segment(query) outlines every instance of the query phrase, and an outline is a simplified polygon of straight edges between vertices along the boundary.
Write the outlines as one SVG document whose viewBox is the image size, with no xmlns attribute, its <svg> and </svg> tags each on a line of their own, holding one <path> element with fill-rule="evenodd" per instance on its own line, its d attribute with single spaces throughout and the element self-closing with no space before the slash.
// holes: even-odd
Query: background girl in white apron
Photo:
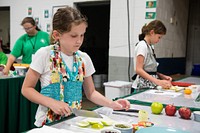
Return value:
<svg viewBox="0 0 200 133">
<path fill-rule="evenodd" d="M 171 77 L 157 72 L 158 62 L 157 64 L 153 46 L 153 45 L 159 42 L 162 37 L 162 36 L 166 34 L 166 28 L 162 22 L 158 20 L 153 20 L 155 21 L 151 21 L 148 25 L 144 25 L 142 29 L 142 33 L 139 36 L 139 42 L 136 44 L 134 54 L 134 71 L 135 71 L 137 75 L 134 76 L 134 81 L 132 87 L 132 88 L 136 89 L 147 88 L 155 88 L 156 86 L 160 86 L 163 88 L 170 88 L 172 79 Z"/>
</svg>

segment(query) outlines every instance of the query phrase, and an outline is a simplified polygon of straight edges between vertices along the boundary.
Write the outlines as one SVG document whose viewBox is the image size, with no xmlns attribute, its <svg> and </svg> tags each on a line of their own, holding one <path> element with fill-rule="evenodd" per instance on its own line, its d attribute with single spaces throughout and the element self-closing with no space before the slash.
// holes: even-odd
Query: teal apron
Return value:
<svg viewBox="0 0 200 133">
<path fill-rule="evenodd" d="M 44 95 L 52 98 L 59 101 L 63 101 L 69 104 L 70 107 L 74 108 L 81 109 L 82 105 L 82 90 L 83 78 L 85 74 L 84 71 L 84 64 L 81 57 L 79 55 L 76 51 L 73 55 L 73 68 L 71 72 L 69 68 L 68 68 L 63 59 L 61 55 L 60 48 L 59 44 L 54 44 L 54 45 L 50 51 L 50 65 L 51 77 L 50 84 L 47 86 L 42 88 L 40 93 Z M 43 121 L 42 125 L 53 122 L 59 120 L 63 117 L 61 116 L 56 114 L 50 109 L 48 109 L 48 111 L 46 115 L 46 119 Z"/>
</svg>

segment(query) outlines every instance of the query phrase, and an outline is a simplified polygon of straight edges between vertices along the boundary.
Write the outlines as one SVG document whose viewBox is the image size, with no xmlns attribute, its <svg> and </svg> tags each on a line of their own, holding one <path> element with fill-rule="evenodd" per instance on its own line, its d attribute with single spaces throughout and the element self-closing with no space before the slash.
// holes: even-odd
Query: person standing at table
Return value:
<svg viewBox="0 0 200 133">
<path fill-rule="evenodd" d="M 36 56 L 34 58 L 26 75 L 22 88 L 22 93 L 26 98 L 35 103 L 39 104 L 39 106 L 36 114 L 36 118 L 35 125 L 40 126 L 60 119 L 71 114 L 71 108 L 81 109 L 82 105 L 82 87 L 87 97 L 87 98 L 96 104 L 109 107 L 113 109 L 130 109 L 130 102 L 123 99 L 119 99 L 115 101 L 110 100 L 106 98 L 95 89 L 92 77 L 95 71 L 92 61 L 88 54 L 79 50 L 83 42 L 87 26 L 87 20 L 78 10 L 68 6 L 67 7 L 58 9 L 53 18 L 52 44 L 54 44 L 47 47 L 42 48 L 36 52 Z M 40 78 L 42 88 L 40 93 L 34 89 L 38 80 Z"/>
<path fill-rule="evenodd" d="M 22 35 L 16 42 L 8 58 L 8 60 L 5 68 L 3 71 L 5 75 L 7 75 L 12 65 L 18 57 L 22 56 L 22 63 L 25 64 L 30 64 L 34 55 L 36 51 L 42 47 L 48 46 L 50 42 L 50 38 L 48 33 L 45 32 L 40 30 L 37 25 L 35 21 L 32 17 L 27 17 L 22 20 L 21 24 L 23 27 L 26 33 L 27 34 Z"/>
<path fill-rule="evenodd" d="M 134 69 L 136 73 L 136 74 L 133 79 L 134 81 L 132 87 L 132 88 L 136 89 L 147 88 L 155 88 L 156 86 L 160 86 L 163 88 L 170 88 L 172 79 L 171 77 L 157 72 L 158 63 L 156 61 L 156 57 L 154 51 L 153 45 L 159 42 L 162 37 L 166 34 L 166 28 L 162 22 L 158 20 L 153 20 L 155 21 L 152 21 L 148 24 L 143 26 L 142 31 L 142 32 L 139 36 L 139 42 L 136 44 L 134 54 Z"/>
<path fill-rule="evenodd" d="M 2 47 L 2 43 L 0 41 L 0 65 L 4 65 L 2 66 L 6 65 L 7 61 L 7 56 L 3 51 Z"/>
</svg>

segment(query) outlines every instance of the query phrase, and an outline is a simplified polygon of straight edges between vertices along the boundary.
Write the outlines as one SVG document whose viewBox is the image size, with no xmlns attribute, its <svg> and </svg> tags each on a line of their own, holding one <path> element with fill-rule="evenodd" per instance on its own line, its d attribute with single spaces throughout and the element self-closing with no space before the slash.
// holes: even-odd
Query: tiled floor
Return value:
<svg viewBox="0 0 200 133">
<path fill-rule="evenodd" d="M 88 100 L 85 96 L 86 95 L 83 95 L 82 108 L 83 109 L 90 109 L 96 107 L 97 105 Z M 105 89 L 103 88 L 96 88 L 97 91 L 104 95 L 105 95 Z"/>
</svg>

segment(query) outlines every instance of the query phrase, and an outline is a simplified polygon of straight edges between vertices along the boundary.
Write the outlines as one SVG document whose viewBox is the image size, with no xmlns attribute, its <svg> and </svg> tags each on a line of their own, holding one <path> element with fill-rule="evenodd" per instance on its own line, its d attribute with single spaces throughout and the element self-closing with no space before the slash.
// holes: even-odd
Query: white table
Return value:
<svg viewBox="0 0 200 133">
<path fill-rule="evenodd" d="M 195 102 L 195 100 L 200 93 L 200 77 L 189 77 L 178 81 L 178 82 L 182 82 L 195 83 L 194 87 L 189 87 L 192 89 L 192 93 L 191 95 L 187 95 L 183 93 L 183 90 L 179 92 L 175 92 L 174 90 L 167 90 L 163 89 L 159 94 L 157 90 L 148 90 L 142 93 L 135 94 L 125 98 L 126 99 L 133 100 L 137 100 L 139 101 L 152 103 L 153 102 L 160 102 L 164 104 L 173 104 L 176 106 L 184 106 L 192 108 L 200 108 L 200 102 Z"/>
<path fill-rule="evenodd" d="M 166 117 L 164 109 L 160 115 L 155 115 L 151 113 L 151 109 L 150 106 L 147 106 L 135 104 L 131 104 L 131 108 L 135 108 L 140 110 L 144 110 L 148 112 L 149 116 L 149 121 L 154 123 L 154 126 L 157 126 L 166 127 L 188 131 L 191 133 L 200 133 L 200 122 L 198 122 L 194 121 L 193 114 L 192 115 L 190 120 L 181 119 L 177 111 L 175 116 L 167 116 Z M 194 102 L 195 94 L 188 96 L 184 95 L 183 92 L 177 92 L 179 93 L 173 95 L 169 91 L 168 95 L 160 95 L 149 93 L 147 92 L 152 90 L 148 90 L 148 91 L 129 96 L 124 99 L 137 100 L 147 102 L 152 102 L 156 101 L 160 102 L 164 104 L 169 104 L 174 103 L 175 106 L 187 106 L 193 108 L 200 108 L 200 103 L 198 103 Z M 67 131 L 86 133 L 92 132 L 95 133 L 100 133 L 101 130 L 97 130 L 89 128 L 83 128 L 76 126 L 76 122 L 84 120 L 89 118 L 81 117 L 74 117 L 74 118 L 57 123 L 58 124 L 51 125 L 51 127 L 58 129 L 63 129 Z M 134 117 L 112 114 L 108 108 L 103 107 L 96 110 L 96 111 L 100 112 L 104 112 L 104 119 L 111 119 L 116 122 L 124 122 L 134 124 L 138 123 L 138 119 L 137 114 L 136 112 Z M 196 78 L 191 77 L 180 80 L 182 82 L 190 82 L 198 84 L 200 84 L 200 78 Z M 199 93 L 200 89 L 198 90 L 197 90 L 196 94 Z M 106 128 L 112 128 L 112 126 L 110 127 L 103 127 Z"/>
<path fill-rule="evenodd" d="M 190 120 L 185 120 L 181 118 L 180 117 L 177 111 L 175 116 L 166 116 L 164 111 L 164 109 L 160 115 L 155 115 L 151 113 L 151 108 L 148 106 L 136 105 L 132 105 L 132 108 L 135 108 L 147 111 L 149 115 L 149 121 L 153 122 L 155 127 L 156 126 L 167 127 L 175 129 L 179 129 L 183 130 L 188 131 L 191 133 L 200 133 L 200 123 L 193 120 L 193 115 L 192 115 Z M 76 117 L 69 120 L 67 120 L 51 126 L 52 127 L 59 129 L 63 129 L 70 130 L 75 132 L 90 133 L 88 132 L 100 133 L 100 130 L 96 130 L 89 128 L 83 128 L 77 127 L 75 123 L 78 121 L 80 121 L 89 118 L 80 117 Z M 132 117 L 128 116 L 111 114 L 110 116 L 109 114 L 109 118 L 118 122 L 137 123 L 138 121 L 138 117 Z M 99 111 L 103 109 L 105 110 L 105 108 L 103 107 L 96 110 L 100 110 Z M 135 113 L 136 116 L 139 114 Z M 111 127 L 105 127 L 108 128 L 113 128 Z"/>
<path fill-rule="evenodd" d="M 196 85 L 200 85 L 200 77 L 186 77 L 188 78 L 184 78 L 178 81 L 183 82 L 195 83 Z"/>
<path fill-rule="evenodd" d="M 140 93 L 124 98 L 127 99 L 132 100 L 136 100 L 144 102 L 150 102 L 148 103 L 155 102 L 160 102 L 164 104 L 174 104 L 176 106 L 184 106 L 192 108 L 200 108 L 200 102 L 195 102 L 196 97 L 197 97 L 200 92 L 200 89 L 199 89 L 195 91 L 197 92 L 192 92 L 192 94 L 190 95 L 186 95 L 182 92 L 184 91 L 179 92 L 169 91 L 162 91 L 162 93 L 157 93 L 157 90 L 148 90 L 142 93 Z"/>
</svg>

